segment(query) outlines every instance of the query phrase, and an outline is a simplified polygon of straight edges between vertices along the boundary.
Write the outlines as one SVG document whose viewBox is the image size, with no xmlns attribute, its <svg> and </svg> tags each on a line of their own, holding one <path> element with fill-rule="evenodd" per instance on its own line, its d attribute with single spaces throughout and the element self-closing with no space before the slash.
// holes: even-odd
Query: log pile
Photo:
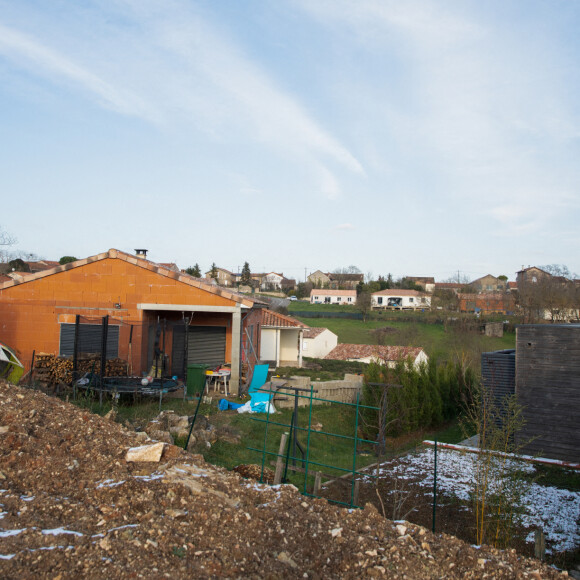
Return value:
<svg viewBox="0 0 580 580">
<path fill-rule="evenodd" d="M 71 385 L 73 378 L 72 374 L 73 368 L 73 360 L 69 357 L 59 357 L 53 354 L 45 353 L 38 353 L 35 358 L 35 365 L 33 377 L 36 383 L 46 388 L 62 384 Z M 89 372 L 100 375 L 101 366 L 100 363 L 100 355 L 97 354 L 93 355 L 85 355 L 77 360 L 77 370 L 78 378 Z M 127 361 L 118 358 L 106 360 L 105 376 L 127 376 Z"/>
</svg>

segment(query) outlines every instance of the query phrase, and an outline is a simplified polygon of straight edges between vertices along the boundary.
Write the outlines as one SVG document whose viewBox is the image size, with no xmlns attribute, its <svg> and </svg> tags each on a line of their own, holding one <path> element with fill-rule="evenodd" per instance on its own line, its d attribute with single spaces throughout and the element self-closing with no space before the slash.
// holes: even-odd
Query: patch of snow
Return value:
<svg viewBox="0 0 580 580">
<path fill-rule="evenodd" d="M 524 526 L 533 528 L 542 527 L 546 537 L 550 544 L 546 552 L 572 550 L 580 545 L 580 530 L 578 526 L 580 519 L 580 493 L 532 483 L 524 493 L 522 499 L 526 512 L 521 517 L 521 522 Z M 469 501 L 473 486 L 473 475 L 476 470 L 477 455 L 448 449 L 437 449 L 437 492 L 455 496 L 461 501 Z M 382 464 L 379 469 L 379 476 L 392 476 L 412 482 L 429 489 L 433 489 L 434 453 L 431 447 L 417 454 L 413 454 Z M 499 457 L 493 459 L 499 463 L 505 460 L 509 468 L 514 467 L 527 473 L 535 473 L 535 466 L 529 463 Z M 490 481 L 490 490 L 500 489 L 501 481 Z M 527 536 L 526 542 L 534 543 L 533 531 Z M 366 481 L 371 481 L 371 477 L 366 477 Z"/>
<path fill-rule="evenodd" d="M 85 535 L 77 531 L 67 530 L 63 528 L 54 528 L 56 529 L 42 530 L 41 534 L 46 535 L 56 535 L 67 534 L 79 536 Z"/>
<path fill-rule="evenodd" d="M 24 529 L 4 530 L 0 530 L 0 538 L 10 537 L 18 535 L 23 532 L 28 528 L 22 528 Z"/>
<path fill-rule="evenodd" d="M 31 501 L 35 499 L 35 496 L 20 496 L 20 500 L 28 502 Z"/>
<path fill-rule="evenodd" d="M 10 554 L 4 555 L 0 554 L 0 560 L 9 560 L 13 558 L 17 554 Z"/>
<path fill-rule="evenodd" d="M 106 487 L 111 488 L 116 487 L 125 483 L 125 480 L 120 481 L 116 482 L 115 481 L 111 479 L 107 479 L 97 485 L 97 489 L 103 488 Z"/>
</svg>

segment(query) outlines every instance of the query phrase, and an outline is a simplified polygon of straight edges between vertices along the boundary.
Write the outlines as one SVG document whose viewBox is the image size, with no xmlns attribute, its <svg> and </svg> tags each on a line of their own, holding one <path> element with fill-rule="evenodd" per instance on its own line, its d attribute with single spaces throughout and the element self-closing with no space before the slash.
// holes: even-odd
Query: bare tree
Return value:
<svg viewBox="0 0 580 580">
<path fill-rule="evenodd" d="M 362 314 L 363 318 L 363 322 L 366 322 L 368 314 L 369 314 L 372 308 L 372 297 L 371 293 L 367 291 L 363 291 L 357 296 L 356 305 L 357 310 Z"/>
<path fill-rule="evenodd" d="M 7 262 L 12 257 L 10 252 L 5 248 L 12 246 L 17 242 L 16 238 L 4 230 L 0 227 L 0 262 Z"/>
</svg>

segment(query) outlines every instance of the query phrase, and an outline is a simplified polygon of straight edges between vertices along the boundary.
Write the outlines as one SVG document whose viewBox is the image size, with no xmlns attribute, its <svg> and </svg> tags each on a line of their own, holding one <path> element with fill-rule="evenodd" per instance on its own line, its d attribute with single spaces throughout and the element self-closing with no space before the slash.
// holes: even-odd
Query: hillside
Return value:
<svg viewBox="0 0 580 580">
<path fill-rule="evenodd" d="M 362 576 L 398 578 L 556 578 L 560 574 L 537 561 L 521 558 L 513 551 L 501 552 L 486 546 L 476 549 L 451 536 L 435 535 L 416 525 L 387 522 L 370 504 L 363 510 L 346 510 L 323 501 L 304 498 L 291 486 L 267 487 L 205 463 L 202 458 L 166 444 L 160 463 L 127 463 L 127 449 L 143 444 L 138 435 L 115 423 L 43 394 L 2 383 L 0 389 L 0 553 L 2 578 L 44 577 L 57 578 L 203 577 L 304 578 L 358 578 Z"/>
</svg>

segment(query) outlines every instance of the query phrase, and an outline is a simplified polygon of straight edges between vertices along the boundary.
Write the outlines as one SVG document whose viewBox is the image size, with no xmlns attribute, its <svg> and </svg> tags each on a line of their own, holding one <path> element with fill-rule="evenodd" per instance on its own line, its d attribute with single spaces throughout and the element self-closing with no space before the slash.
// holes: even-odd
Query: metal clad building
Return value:
<svg viewBox="0 0 580 580">
<path fill-rule="evenodd" d="M 573 462 L 580 462 L 580 326 L 570 325 L 539 324 L 518 326 L 516 330 L 516 392 L 519 402 L 523 405 L 526 424 L 517 437 L 517 441 L 523 445 L 522 453 Z"/>
</svg>

